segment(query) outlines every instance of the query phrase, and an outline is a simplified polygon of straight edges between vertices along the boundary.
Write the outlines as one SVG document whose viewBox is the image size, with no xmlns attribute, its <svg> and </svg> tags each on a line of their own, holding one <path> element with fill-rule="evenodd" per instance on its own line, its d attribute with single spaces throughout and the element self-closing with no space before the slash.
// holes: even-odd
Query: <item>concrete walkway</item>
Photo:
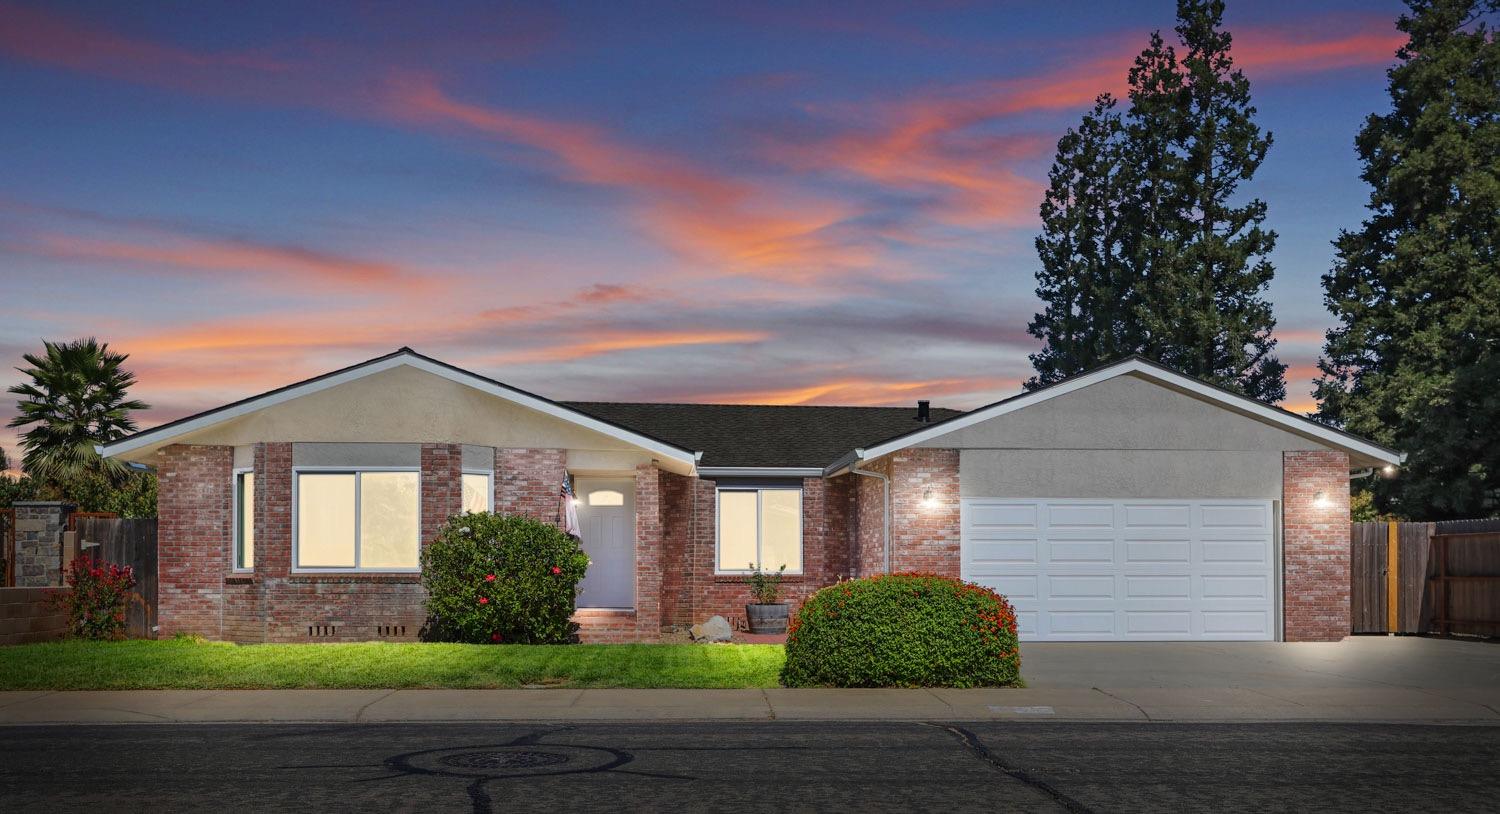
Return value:
<svg viewBox="0 0 1500 814">
<path fill-rule="evenodd" d="M 679 720 L 1160 721 L 1315 721 L 1500 723 L 1500 645 L 1407 638 L 1355 638 L 1332 644 L 1036 644 L 1023 646 L 1023 671 L 1029 688 L 965 690 L 806 689 L 702 690 L 567 689 L 467 690 L 254 690 L 57 692 L 0 692 L 0 725 L 56 723 L 558 721 Z"/>
</svg>

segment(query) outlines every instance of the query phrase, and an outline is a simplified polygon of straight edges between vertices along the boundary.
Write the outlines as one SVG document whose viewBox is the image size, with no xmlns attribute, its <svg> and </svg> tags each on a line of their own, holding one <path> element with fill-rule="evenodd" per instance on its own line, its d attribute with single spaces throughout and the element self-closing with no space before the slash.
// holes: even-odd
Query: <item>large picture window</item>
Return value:
<svg viewBox="0 0 1500 814">
<path fill-rule="evenodd" d="M 800 489 L 776 488 L 723 488 L 718 491 L 718 544 L 716 570 L 723 573 L 746 572 L 756 567 L 773 572 L 785 564 L 787 573 L 802 573 L 802 518 Z"/>
<path fill-rule="evenodd" d="M 296 569 L 407 571 L 417 569 L 420 540 L 420 477 L 417 471 L 364 470 L 360 471 L 301 471 L 296 473 Z"/>
<path fill-rule="evenodd" d="M 253 470 L 235 470 L 234 475 L 234 505 L 233 566 L 234 570 L 245 571 L 253 570 L 255 546 L 254 533 L 254 507 L 255 495 Z"/>
</svg>

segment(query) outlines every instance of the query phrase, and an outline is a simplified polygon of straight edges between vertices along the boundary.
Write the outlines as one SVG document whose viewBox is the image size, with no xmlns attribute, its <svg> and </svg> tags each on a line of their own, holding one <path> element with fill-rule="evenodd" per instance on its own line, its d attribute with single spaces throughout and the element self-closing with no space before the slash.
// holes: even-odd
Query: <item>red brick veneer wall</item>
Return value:
<svg viewBox="0 0 1500 814">
<path fill-rule="evenodd" d="M 234 453 L 231 447 L 172 445 L 162 449 L 156 462 L 159 481 L 158 510 L 158 614 L 161 637 L 170 637 L 180 632 L 218 638 L 221 630 L 223 578 L 229 564 L 232 505 L 231 473 Z"/>
<path fill-rule="evenodd" d="M 1287 641 L 1336 641 L 1351 633 L 1348 455 L 1337 451 L 1288 451 L 1283 453 L 1283 577 L 1284 637 Z M 1316 505 L 1319 491 L 1324 494 L 1327 506 Z"/>
<path fill-rule="evenodd" d="M 562 479 L 566 471 L 566 451 L 559 449 L 501 449 L 495 451 L 495 512 L 507 514 L 522 514 L 553 523 L 557 522 Z"/>
<path fill-rule="evenodd" d="M 938 574 L 957 578 L 960 574 L 960 547 L 959 452 L 953 449 L 911 448 L 891 454 L 892 552 L 891 570 L 895 572 L 912 571 Z"/>
<path fill-rule="evenodd" d="M 879 477 L 851 474 L 847 476 L 854 479 L 851 490 L 854 507 L 851 549 L 851 577 L 864 578 L 886 571 L 885 552 L 885 484 Z M 887 457 L 866 464 L 861 469 L 890 476 L 891 459 Z"/>
</svg>

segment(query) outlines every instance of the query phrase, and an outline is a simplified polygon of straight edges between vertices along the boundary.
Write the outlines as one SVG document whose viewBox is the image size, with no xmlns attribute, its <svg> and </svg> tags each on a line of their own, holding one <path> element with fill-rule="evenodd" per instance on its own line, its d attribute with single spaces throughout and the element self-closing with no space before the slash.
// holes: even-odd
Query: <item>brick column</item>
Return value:
<svg viewBox="0 0 1500 814">
<path fill-rule="evenodd" d="M 421 500 L 421 544 L 425 546 L 433 540 L 448 519 L 462 510 L 462 446 L 453 444 L 422 444 L 420 464 Z"/>
<path fill-rule="evenodd" d="M 960 551 L 959 452 L 953 449 L 911 448 L 891 455 L 892 541 L 892 572 L 912 571 L 937 574 L 957 578 L 960 574 Z"/>
<path fill-rule="evenodd" d="M 495 512 L 506 514 L 521 514 L 552 523 L 558 522 L 559 495 L 562 479 L 566 472 L 566 451 L 561 449 L 507 449 L 497 448 L 495 452 Z"/>
<path fill-rule="evenodd" d="M 160 452 L 157 464 L 159 483 L 158 508 L 158 610 L 160 637 L 170 637 L 179 632 L 194 633 L 217 639 L 221 636 L 223 583 L 232 539 L 232 484 L 233 448 L 228 446 L 170 445 Z"/>
<path fill-rule="evenodd" d="M 636 636 L 643 640 L 653 639 L 659 635 L 662 627 L 662 508 L 660 498 L 660 473 L 650 463 L 637 467 L 635 475 L 636 605 Z"/>
<path fill-rule="evenodd" d="M 1348 457 L 1344 452 L 1320 451 L 1288 451 L 1283 453 L 1283 591 L 1284 637 L 1287 641 L 1338 641 L 1351 632 L 1350 601 L 1350 529 Z"/>
<path fill-rule="evenodd" d="M 823 579 L 830 583 L 852 575 L 850 554 L 852 546 L 851 533 L 853 525 L 853 483 L 860 476 L 844 475 L 826 481 L 824 488 L 824 528 Z"/>
<path fill-rule="evenodd" d="M 660 472 L 660 501 L 662 532 L 662 548 L 660 564 L 662 574 L 661 597 L 662 625 L 686 626 L 693 624 L 692 603 L 691 559 L 693 522 L 692 501 L 695 478 Z"/>
</svg>

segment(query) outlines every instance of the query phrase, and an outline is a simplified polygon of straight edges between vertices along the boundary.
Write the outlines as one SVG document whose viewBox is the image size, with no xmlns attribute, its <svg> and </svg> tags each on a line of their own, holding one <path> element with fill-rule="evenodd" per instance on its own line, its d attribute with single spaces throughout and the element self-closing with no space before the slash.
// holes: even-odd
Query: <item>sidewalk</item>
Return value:
<svg viewBox="0 0 1500 814">
<path fill-rule="evenodd" d="M 53 723 L 315 722 L 344 723 L 462 721 L 779 720 L 980 721 L 984 720 L 1217 722 L 1292 721 L 1500 723 L 1500 688 L 1425 690 L 1394 688 L 1329 689 L 1325 688 L 1188 689 L 1153 688 L 918 690 L 855 689 L 675 690 L 592 689 L 587 690 L 206 690 L 66 692 L 0 692 L 0 726 Z"/>
</svg>

